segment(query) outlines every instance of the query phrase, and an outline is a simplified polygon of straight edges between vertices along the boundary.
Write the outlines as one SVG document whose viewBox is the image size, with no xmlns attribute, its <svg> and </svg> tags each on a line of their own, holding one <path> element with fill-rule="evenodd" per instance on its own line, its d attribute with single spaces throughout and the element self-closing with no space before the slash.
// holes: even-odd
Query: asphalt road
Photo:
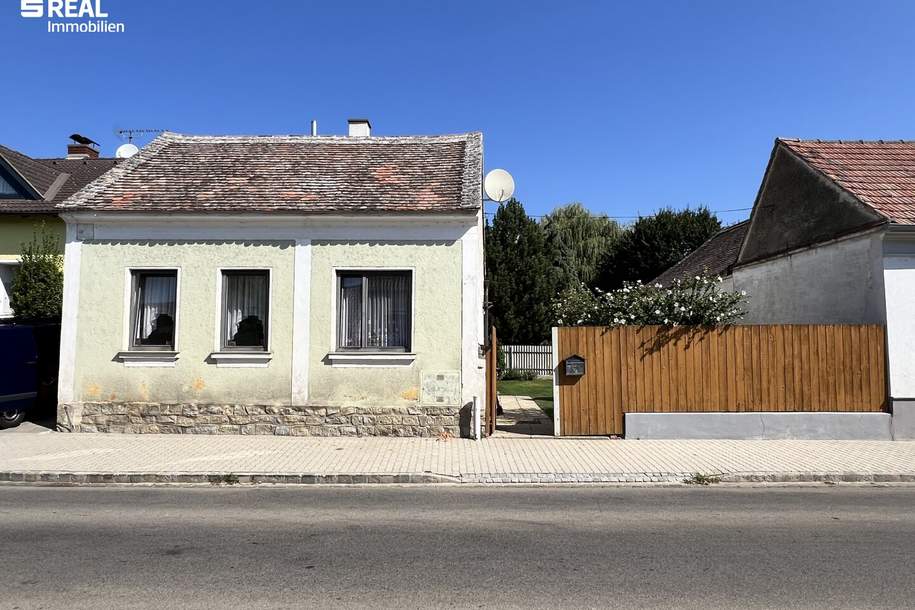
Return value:
<svg viewBox="0 0 915 610">
<path fill-rule="evenodd" d="M 782 608 L 903 608 L 915 605 L 915 487 L 731 488 L 469 488 L 447 487 L 389 488 L 75 488 L 0 486 L 0 608 L 260 607 L 379 608 L 445 607 Z"/>
</svg>

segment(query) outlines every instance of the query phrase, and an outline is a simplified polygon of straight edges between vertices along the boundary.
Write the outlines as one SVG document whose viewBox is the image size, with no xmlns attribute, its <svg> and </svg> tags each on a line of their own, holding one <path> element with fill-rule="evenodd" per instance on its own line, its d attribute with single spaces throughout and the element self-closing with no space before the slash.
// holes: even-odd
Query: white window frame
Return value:
<svg viewBox="0 0 915 610">
<path fill-rule="evenodd" d="M 330 275 L 331 317 L 329 350 L 326 358 L 332 367 L 411 367 L 416 358 L 415 339 L 417 268 L 404 266 L 332 266 Z M 408 272 L 410 276 L 411 301 L 410 324 L 410 352 L 378 351 L 339 351 L 337 344 L 338 279 L 340 273 L 353 273 L 355 272 Z"/>
<path fill-rule="evenodd" d="M 219 367 L 240 368 L 267 368 L 272 358 L 272 339 L 274 323 L 274 288 L 273 284 L 274 274 L 272 267 L 258 266 L 235 266 L 231 267 L 221 267 L 216 270 L 216 298 L 213 351 L 209 356 L 208 361 Z M 222 329 L 224 272 L 234 272 L 241 271 L 266 272 L 268 276 L 268 289 L 266 350 L 248 351 L 238 349 L 230 350 L 223 350 L 222 343 Z"/>
<path fill-rule="evenodd" d="M 180 350 L 180 340 L 182 267 L 173 265 L 166 266 L 131 266 L 125 267 L 124 280 L 124 308 L 122 332 L 122 351 L 117 354 L 117 358 L 127 367 L 175 367 Z M 135 272 L 144 272 L 147 271 L 174 271 L 176 275 L 176 302 L 175 315 L 174 346 L 173 350 L 136 350 L 131 347 L 132 332 L 131 307 L 133 295 L 133 276 Z"/>
</svg>

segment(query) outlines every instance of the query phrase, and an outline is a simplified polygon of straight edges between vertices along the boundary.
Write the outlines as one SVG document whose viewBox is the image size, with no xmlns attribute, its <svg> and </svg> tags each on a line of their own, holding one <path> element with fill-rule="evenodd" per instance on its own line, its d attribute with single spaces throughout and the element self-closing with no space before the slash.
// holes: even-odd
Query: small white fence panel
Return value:
<svg viewBox="0 0 915 610">
<path fill-rule="evenodd" d="M 512 369 L 523 371 L 532 371 L 539 375 L 552 375 L 552 345 L 501 345 L 505 358 L 505 370 Z"/>
</svg>

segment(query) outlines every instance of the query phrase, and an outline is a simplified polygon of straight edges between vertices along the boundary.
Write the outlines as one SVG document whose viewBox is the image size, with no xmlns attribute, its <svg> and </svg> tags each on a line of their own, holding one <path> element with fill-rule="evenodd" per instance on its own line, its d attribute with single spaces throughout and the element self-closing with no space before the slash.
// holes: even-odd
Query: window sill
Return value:
<svg viewBox="0 0 915 610">
<path fill-rule="evenodd" d="M 123 351 L 118 353 L 116 357 L 126 367 L 174 367 L 178 357 L 178 352 L 174 351 L 141 351 Z"/>
<path fill-rule="evenodd" d="M 272 352 L 254 352 L 230 351 L 228 352 L 214 352 L 209 355 L 209 361 L 215 363 L 217 367 L 252 368 L 266 368 L 272 357 Z"/>
<path fill-rule="evenodd" d="M 326 358 L 333 367 L 396 367 L 411 366 L 416 357 L 416 353 L 392 352 L 333 352 L 328 354 Z"/>
</svg>

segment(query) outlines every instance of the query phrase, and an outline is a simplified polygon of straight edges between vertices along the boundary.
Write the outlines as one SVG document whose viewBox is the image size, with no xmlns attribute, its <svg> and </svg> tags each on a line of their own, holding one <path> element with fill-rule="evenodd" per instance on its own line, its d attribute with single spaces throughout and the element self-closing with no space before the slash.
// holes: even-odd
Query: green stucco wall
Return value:
<svg viewBox="0 0 915 610">
<path fill-rule="evenodd" d="M 126 402 L 289 405 L 292 394 L 293 319 L 295 247 L 292 242 L 88 242 L 82 244 L 73 402 L 120 403 Z M 409 406 L 419 404 L 423 372 L 460 372 L 462 348 L 462 258 L 460 241 L 412 242 L 333 242 L 312 242 L 309 284 L 308 406 Z M 332 366 L 326 356 L 334 350 L 333 314 L 335 269 L 399 268 L 413 270 L 413 328 L 412 351 L 417 355 L 411 366 L 378 366 L 351 368 Z M 274 355 L 266 368 L 221 368 L 206 360 L 216 347 L 219 269 L 226 268 L 266 268 L 271 269 L 270 350 Z M 127 367 L 115 357 L 125 346 L 128 269 L 147 267 L 179 268 L 178 360 L 174 367 Z"/>
<path fill-rule="evenodd" d="M 292 313 L 294 251 L 293 242 L 236 242 L 230 243 L 134 242 L 102 243 L 86 242 L 82 245 L 74 398 L 78 401 L 187 403 L 229 403 L 288 404 L 291 396 Z M 269 329 L 269 345 L 274 357 L 266 368 L 220 368 L 206 360 L 216 347 L 218 270 L 225 267 L 270 269 L 272 282 Z M 132 267 L 170 267 L 180 269 L 177 340 L 178 360 L 174 368 L 127 367 L 114 357 L 125 348 L 125 284 L 128 280 L 126 270 Z"/>
<path fill-rule="evenodd" d="M 63 253 L 65 234 L 65 223 L 58 217 L 54 215 L 0 215 L 0 260 L 14 260 L 19 258 L 22 244 L 31 241 L 35 232 L 40 226 L 43 220 L 51 235 L 58 241 L 60 253 Z"/>
<path fill-rule="evenodd" d="M 421 375 L 423 371 L 461 371 L 461 318 L 462 262 L 460 242 L 442 241 L 438 242 L 389 242 L 377 243 L 355 242 L 313 242 L 312 247 L 312 282 L 310 308 L 309 399 L 310 404 L 343 405 L 378 404 L 392 406 L 415 405 L 420 397 Z M 414 306 L 412 351 L 416 353 L 416 359 L 410 367 L 371 367 L 345 368 L 331 365 L 325 357 L 334 350 L 333 313 L 335 268 L 360 269 L 389 268 L 412 269 Z"/>
</svg>

